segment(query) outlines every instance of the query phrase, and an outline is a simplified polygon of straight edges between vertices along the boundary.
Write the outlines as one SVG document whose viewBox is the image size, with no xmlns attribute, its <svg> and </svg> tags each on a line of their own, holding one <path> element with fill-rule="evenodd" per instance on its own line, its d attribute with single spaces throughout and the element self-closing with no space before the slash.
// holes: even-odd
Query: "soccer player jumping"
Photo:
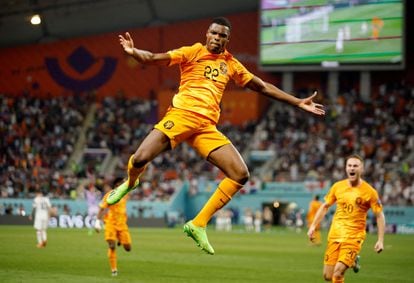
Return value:
<svg viewBox="0 0 414 283">
<path fill-rule="evenodd" d="M 120 43 L 126 53 L 133 57 L 141 64 L 171 66 L 180 64 L 181 78 L 179 89 L 173 98 L 171 106 L 165 115 L 143 141 L 128 161 L 128 179 L 114 190 L 107 200 L 109 204 L 117 203 L 125 194 L 137 187 L 139 183 L 139 177 L 145 169 L 146 165 L 162 152 L 173 149 L 182 142 L 186 142 L 196 150 L 201 156 L 221 170 L 226 176 L 219 184 L 216 190 L 195 218 L 184 225 L 184 232 L 195 241 L 200 248 L 209 254 L 214 254 L 214 250 L 207 239 L 206 228 L 207 224 L 216 211 L 220 209 L 230 201 L 233 195 L 239 191 L 247 181 L 249 177 L 248 169 L 239 152 L 232 144 L 230 140 L 217 130 L 216 126 L 220 115 L 220 102 L 226 86 L 230 79 L 234 80 L 238 85 L 248 88 L 271 98 L 285 102 L 317 115 L 325 115 L 323 105 L 315 103 L 313 99 L 317 93 L 303 99 L 297 98 L 262 80 L 248 71 L 242 64 L 227 51 L 226 46 L 230 39 L 231 25 L 228 19 L 221 17 L 212 20 L 206 33 L 206 44 L 196 43 L 191 46 L 186 46 L 163 53 L 153 53 L 149 51 L 135 48 L 133 40 L 129 33 L 119 36 Z"/>
</svg>

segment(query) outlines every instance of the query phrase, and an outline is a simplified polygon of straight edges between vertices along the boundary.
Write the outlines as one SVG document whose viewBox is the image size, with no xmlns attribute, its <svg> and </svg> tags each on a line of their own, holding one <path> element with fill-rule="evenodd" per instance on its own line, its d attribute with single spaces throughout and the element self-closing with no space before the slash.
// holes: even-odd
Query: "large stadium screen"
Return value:
<svg viewBox="0 0 414 283">
<path fill-rule="evenodd" d="M 259 50 L 260 55 L 259 64 L 263 69 L 276 71 L 299 70 L 367 70 L 402 69 L 404 65 L 404 0 L 312 0 L 261 0 L 260 7 Z"/>
</svg>

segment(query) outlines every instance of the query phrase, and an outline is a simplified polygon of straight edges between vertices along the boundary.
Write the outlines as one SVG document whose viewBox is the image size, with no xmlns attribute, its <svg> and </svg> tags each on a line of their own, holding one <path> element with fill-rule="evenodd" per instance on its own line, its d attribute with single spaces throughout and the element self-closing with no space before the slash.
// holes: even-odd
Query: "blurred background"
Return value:
<svg viewBox="0 0 414 283">
<path fill-rule="evenodd" d="M 299 97 L 305 97 L 318 90 L 317 101 L 326 105 L 326 117 L 315 117 L 230 84 L 222 101 L 222 112 L 219 129 L 229 137 L 245 158 L 251 172 L 251 179 L 219 217 L 230 217 L 233 224 L 242 224 L 245 215 L 271 210 L 272 225 L 293 226 L 306 215 L 309 201 L 316 195 L 324 195 L 332 183 L 344 177 L 344 158 L 351 153 L 360 154 L 365 160 L 365 179 L 376 187 L 383 201 L 389 232 L 414 231 L 414 105 L 414 78 L 412 26 L 413 1 L 246 0 L 242 1 L 91 0 L 8 0 L 0 3 L 0 205 L 0 223 L 29 223 L 25 215 L 30 212 L 35 191 L 40 190 L 47 194 L 58 209 L 55 226 L 74 225 L 68 220 L 78 216 L 88 226 L 86 196 L 90 191 L 99 199 L 115 178 L 125 176 L 127 160 L 168 107 L 179 83 L 179 67 L 163 68 L 141 66 L 122 52 L 117 35 L 130 31 L 137 48 L 161 52 L 197 42 L 204 43 L 206 31 L 212 18 L 218 16 L 228 16 L 233 26 L 228 50 L 254 74 Z M 139 189 L 133 192 L 128 207 L 131 225 L 172 226 L 194 216 L 224 175 L 198 156 L 193 150 L 184 143 L 174 151 L 165 153 L 153 161 L 144 175 Z"/>
</svg>

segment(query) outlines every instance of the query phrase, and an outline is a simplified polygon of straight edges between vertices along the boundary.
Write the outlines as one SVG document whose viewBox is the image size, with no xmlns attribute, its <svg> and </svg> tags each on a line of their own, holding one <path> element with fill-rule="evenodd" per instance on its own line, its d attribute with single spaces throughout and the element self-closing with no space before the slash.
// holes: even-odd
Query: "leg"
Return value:
<svg viewBox="0 0 414 283">
<path fill-rule="evenodd" d="M 334 265 L 326 265 L 325 263 L 323 270 L 323 277 L 325 281 L 332 281 L 333 274 L 334 270 Z"/>
<path fill-rule="evenodd" d="M 333 282 L 340 282 L 338 283 L 344 282 L 344 277 L 345 273 L 348 268 L 353 268 L 354 272 L 359 272 L 359 257 L 358 255 L 361 249 L 363 241 L 361 240 L 352 240 L 341 243 L 341 247 L 338 259 L 334 269 Z"/>
<path fill-rule="evenodd" d="M 341 243 L 328 241 L 324 256 L 324 260 L 323 277 L 325 281 L 332 281 L 333 283 L 334 270 L 338 261 L 340 253 L 341 247 Z"/>
<path fill-rule="evenodd" d="M 210 254 L 214 254 L 214 250 L 208 240 L 205 227 L 213 215 L 230 201 L 233 195 L 237 193 L 248 180 L 249 174 L 247 167 L 239 153 L 232 144 L 227 144 L 218 148 L 210 153 L 207 160 L 223 171 L 227 177 L 221 182 L 216 190 L 195 218 L 184 225 L 184 232 L 190 237 L 194 239 L 197 244 L 201 249 Z"/>
<path fill-rule="evenodd" d="M 170 142 L 168 137 L 160 131 L 156 129 L 153 129 L 140 145 L 137 150 L 130 158 L 128 164 L 128 180 L 123 183 L 113 190 L 107 199 L 108 204 L 115 204 L 124 196 L 130 191 L 134 189 L 138 186 L 139 182 L 139 177 L 145 169 L 146 165 L 153 160 L 156 156 L 170 148 Z"/>
<path fill-rule="evenodd" d="M 42 231 L 40 230 L 36 230 L 37 242 L 37 247 L 39 248 L 43 248 L 43 244 Z"/>
<path fill-rule="evenodd" d="M 337 283 L 342 283 L 344 282 L 344 278 L 345 272 L 348 268 L 348 266 L 341 262 L 337 262 L 334 268 L 332 280 L 332 282 Z"/>
<path fill-rule="evenodd" d="M 132 248 L 131 243 L 131 237 L 129 231 L 130 230 L 121 230 L 118 235 L 118 239 L 122 244 L 124 248 L 124 250 L 128 252 L 131 251 Z"/>
<path fill-rule="evenodd" d="M 128 252 L 131 251 L 132 248 L 130 244 L 123 244 L 124 250 Z"/>
<path fill-rule="evenodd" d="M 193 223 L 197 226 L 205 228 L 208 222 L 214 214 L 217 211 L 223 207 L 231 200 L 232 196 L 238 192 L 247 181 L 249 177 L 249 173 L 246 165 L 239 153 L 232 144 L 227 144 L 211 152 L 207 160 L 222 170 L 227 177 L 219 184 L 216 190 L 196 217 L 194 218 Z"/>
<path fill-rule="evenodd" d="M 37 240 L 38 244 L 37 245 L 38 248 L 43 248 L 46 246 L 47 242 L 47 235 L 46 231 L 48 224 L 48 218 L 36 218 L 35 220 L 35 224 L 34 226 L 36 230 Z"/>
<path fill-rule="evenodd" d="M 117 276 L 117 261 L 116 248 L 116 244 L 114 240 L 107 240 L 108 246 L 108 253 L 107 253 L 111 269 L 112 275 L 113 276 Z"/>
<path fill-rule="evenodd" d="M 42 243 L 43 247 L 46 247 L 47 243 L 47 231 L 48 230 L 44 229 L 42 231 L 42 241 L 43 241 Z"/>
<path fill-rule="evenodd" d="M 128 168 L 128 173 L 130 181 L 130 185 L 133 185 L 135 181 L 144 170 L 147 164 L 150 162 L 161 153 L 170 149 L 171 147 L 169 138 L 163 133 L 157 129 L 153 129 L 140 145 L 136 151 L 131 157 L 129 161 Z"/>
<path fill-rule="evenodd" d="M 247 167 L 243 159 L 240 154 L 235 147 L 231 144 L 226 144 L 210 153 L 207 159 L 210 162 L 224 172 L 227 177 L 240 184 L 243 185 L 248 181 L 249 177 L 249 172 Z"/>
<path fill-rule="evenodd" d="M 358 273 L 361 267 L 360 262 L 360 255 L 357 255 L 355 259 L 354 266 L 353 264 L 352 268 L 354 272 L 354 273 Z"/>
</svg>

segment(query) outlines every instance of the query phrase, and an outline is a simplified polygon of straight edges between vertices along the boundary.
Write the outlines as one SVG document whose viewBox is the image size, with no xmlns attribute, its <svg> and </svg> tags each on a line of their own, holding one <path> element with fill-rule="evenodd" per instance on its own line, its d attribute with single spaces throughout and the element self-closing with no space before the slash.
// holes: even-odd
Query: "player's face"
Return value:
<svg viewBox="0 0 414 283">
<path fill-rule="evenodd" d="M 228 43 L 230 35 L 230 31 L 228 27 L 214 23 L 212 24 L 211 24 L 206 34 L 206 46 L 209 52 L 216 54 L 218 54 L 222 53 L 225 49 L 227 43 Z"/>
<path fill-rule="evenodd" d="M 350 158 L 347 160 L 346 167 L 346 173 L 348 178 L 351 182 L 356 181 L 360 178 L 363 172 L 363 165 L 362 161 L 356 158 Z"/>
</svg>

